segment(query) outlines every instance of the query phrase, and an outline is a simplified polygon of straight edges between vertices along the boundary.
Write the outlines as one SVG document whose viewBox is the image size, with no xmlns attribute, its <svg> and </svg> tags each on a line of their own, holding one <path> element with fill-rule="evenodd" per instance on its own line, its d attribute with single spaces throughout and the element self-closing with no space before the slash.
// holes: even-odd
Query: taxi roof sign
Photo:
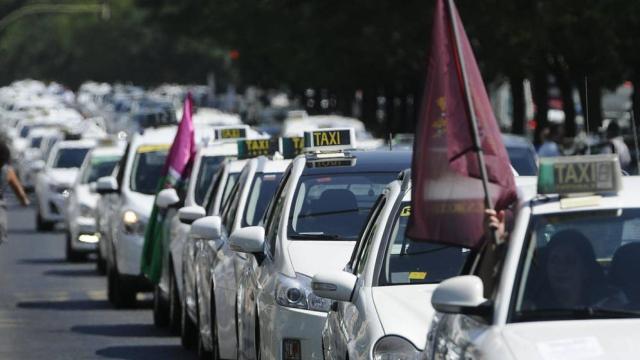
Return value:
<svg viewBox="0 0 640 360">
<path fill-rule="evenodd" d="M 578 194 L 590 194 L 615 193 L 621 190 L 622 184 L 621 178 L 622 174 L 619 161 L 617 155 L 588 155 L 584 156 L 558 157 L 541 158 L 540 163 L 538 179 L 538 194 L 557 194 L 561 195 Z"/>
<path fill-rule="evenodd" d="M 285 159 L 289 159 L 293 158 L 297 155 L 301 154 L 304 148 L 304 137 L 282 137 L 278 139 L 278 147 L 280 152 Z"/>
<path fill-rule="evenodd" d="M 357 148 L 356 145 L 355 131 L 351 128 L 330 128 L 326 129 L 321 129 L 304 132 L 304 151 L 337 151 Z"/>
<path fill-rule="evenodd" d="M 226 126 L 222 127 L 214 127 L 214 140 L 233 140 L 242 139 L 247 137 L 247 126 Z"/>
<path fill-rule="evenodd" d="M 238 159 L 246 159 L 254 157 L 273 155 L 278 149 L 278 143 L 272 139 L 244 139 L 237 141 L 238 151 Z"/>
</svg>

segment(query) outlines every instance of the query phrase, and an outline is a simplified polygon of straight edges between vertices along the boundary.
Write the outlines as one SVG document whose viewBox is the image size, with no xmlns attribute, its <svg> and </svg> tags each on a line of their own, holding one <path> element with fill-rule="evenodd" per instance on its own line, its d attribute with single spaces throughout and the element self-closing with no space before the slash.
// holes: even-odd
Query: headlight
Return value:
<svg viewBox="0 0 640 360">
<path fill-rule="evenodd" d="M 397 336 L 387 336 L 380 339 L 375 345 L 373 353 L 373 358 L 376 360 L 416 360 L 420 359 L 420 351 L 411 343 L 405 339 Z"/>
<path fill-rule="evenodd" d="M 51 183 L 50 188 L 51 192 L 62 194 L 70 192 L 69 191 L 69 186 L 64 185 L 52 184 Z"/>
<path fill-rule="evenodd" d="M 275 297 L 278 304 L 282 306 L 317 311 L 328 312 L 332 304 L 331 300 L 319 297 L 312 292 L 311 287 L 311 278 L 307 276 L 297 273 L 295 279 L 282 274 L 278 274 Z"/>
<path fill-rule="evenodd" d="M 122 219 L 125 233 L 130 234 L 144 235 L 145 227 L 146 225 L 135 212 L 131 210 L 128 210 L 123 213 L 123 217 Z"/>
</svg>

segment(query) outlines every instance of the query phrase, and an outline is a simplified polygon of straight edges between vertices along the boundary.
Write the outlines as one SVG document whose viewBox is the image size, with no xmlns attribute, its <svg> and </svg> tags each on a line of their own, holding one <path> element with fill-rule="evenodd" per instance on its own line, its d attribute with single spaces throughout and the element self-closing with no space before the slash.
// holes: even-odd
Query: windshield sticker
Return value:
<svg viewBox="0 0 640 360">
<path fill-rule="evenodd" d="M 410 272 L 408 275 L 408 279 L 411 280 L 424 280 L 427 276 L 427 272 Z"/>
<path fill-rule="evenodd" d="M 537 349 L 543 359 L 548 360 L 577 360 L 597 358 L 603 356 L 604 352 L 596 337 L 585 337 L 583 338 L 573 338 L 549 341 L 537 343 Z"/>
<path fill-rule="evenodd" d="M 143 145 L 139 147 L 138 146 L 137 153 L 144 153 L 162 151 L 168 150 L 170 146 L 170 144 L 157 144 L 155 145 Z"/>
<path fill-rule="evenodd" d="M 411 212 L 411 206 L 409 205 L 404 207 L 403 207 L 400 213 L 401 218 L 402 217 L 406 217 L 410 216 Z"/>
</svg>

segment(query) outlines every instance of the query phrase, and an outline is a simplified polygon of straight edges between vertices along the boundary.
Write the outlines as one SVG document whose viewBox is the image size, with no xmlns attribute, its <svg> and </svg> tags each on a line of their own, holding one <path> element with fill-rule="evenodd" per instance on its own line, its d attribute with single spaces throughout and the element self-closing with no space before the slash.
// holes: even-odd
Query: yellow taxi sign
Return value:
<svg viewBox="0 0 640 360">
<path fill-rule="evenodd" d="M 234 140 L 239 139 L 246 138 L 247 134 L 247 130 L 246 126 L 236 126 L 234 127 L 220 127 L 214 128 L 214 138 L 217 140 L 229 140 L 233 139 Z"/>
<path fill-rule="evenodd" d="M 306 151 L 336 151 L 356 148 L 355 131 L 351 128 L 331 128 L 327 129 L 322 129 L 304 132 L 304 146 Z"/>
<path fill-rule="evenodd" d="M 264 155 L 264 156 L 273 155 L 277 150 L 277 144 L 274 140 L 270 139 L 245 139 L 241 140 L 238 140 L 237 144 L 238 146 L 238 159 L 245 159 L 259 156 Z"/>
<path fill-rule="evenodd" d="M 137 148 L 137 153 L 141 153 L 158 152 L 167 151 L 171 146 L 171 144 L 150 144 L 148 145 L 142 145 Z"/>
<path fill-rule="evenodd" d="M 541 158 L 540 162 L 538 180 L 538 194 L 559 194 L 561 195 L 593 193 L 614 193 L 619 191 L 622 185 L 620 164 L 617 155 L 588 155 L 584 156 L 558 157 Z"/>
</svg>

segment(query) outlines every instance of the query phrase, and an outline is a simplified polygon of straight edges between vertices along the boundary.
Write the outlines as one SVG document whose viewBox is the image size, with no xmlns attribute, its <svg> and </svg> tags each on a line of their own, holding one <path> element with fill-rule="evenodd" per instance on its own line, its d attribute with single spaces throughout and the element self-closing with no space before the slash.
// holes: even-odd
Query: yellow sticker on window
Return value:
<svg viewBox="0 0 640 360">
<path fill-rule="evenodd" d="M 401 211 L 400 215 L 401 217 L 405 217 L 410 216 L 411 212 L 411 206 L 409 205 L 407 206 L 405 206 Z"/>
<path fill-rule="evenodd" d="M 137 153 L 144 153 L 160 151 L 168 150 L 169 149 L 171 145 L 169 144 L 156 144 L 152 145 L 143 145 L 137 148 Z"/>
<path fill-rule="evenodd" d="M 427 276 L 427 272 L 410 272 L 408 278 L 410 280 L 424 280 L 426 277 Z"/>
</svg>

